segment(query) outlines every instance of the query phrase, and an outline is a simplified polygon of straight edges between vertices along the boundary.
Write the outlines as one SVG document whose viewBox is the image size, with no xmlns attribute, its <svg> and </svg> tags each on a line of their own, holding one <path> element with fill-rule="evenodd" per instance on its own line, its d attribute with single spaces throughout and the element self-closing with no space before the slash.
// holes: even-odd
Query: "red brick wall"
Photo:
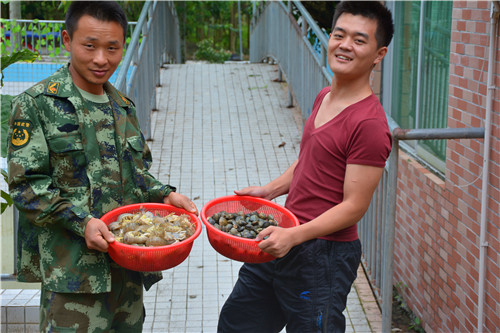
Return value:
<svg viewBox="0 0 500 333">
<path fill-rule="evenodd" d="M 421 319 L 424 329 L 428 332 L 470 332 L 477 331 L 479 272 L 481 197 L 484 140 L 472 139 L 448 140 L 445 180 L 441 180 L 404 153 L 400 155 L 395 250 L 394 283 L 406 285 L 399 290 L 416 315 Z M 484 127 L 486 99 L 491 1 L 486 1 L 454 1 L 450 59 L 448 127 Z M 500 31 L 497 31 L 497 40 L 491 146 L 489 168 L 487 227 L 487 251 L 484 312 L 485 332 L 500 332 L 500 254 L 500 175 L 500 37 Z"/>
</svg>

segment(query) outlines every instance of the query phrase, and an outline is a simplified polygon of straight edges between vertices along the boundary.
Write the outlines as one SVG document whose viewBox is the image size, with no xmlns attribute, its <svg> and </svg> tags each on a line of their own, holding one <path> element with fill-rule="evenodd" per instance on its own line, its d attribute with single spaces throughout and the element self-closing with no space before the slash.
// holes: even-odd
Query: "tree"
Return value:
<svg viewBox="0 0 500 333">
<path fill-rule="evenodd" d="M 204 47 L 210 44 L 212 49 L 215 50 L 233 53 L 239 53 L 239 39 L 237 1 L 176 1 L 175 4 L 179 19 L 180 24 L 181 38 L 183 41 L 183 59 L 192 59 L 197 49 L 197 45 L 201 42 L 206 39 L 210 41 L 210 43 L 201 43 Z M 248 1 L 240 1 L 241 10 L 243 53 L 248 54 L 249 44 L 249 25 L 251 16 L 252 4 Z"/>
<path fill-rule="evenodd" d="M 301 1 L 301 3 L 306 9 L 312 17 L 318 24 L 319 28 L 323 28 L 330 33 L 333 16 L 335 9 L 336 4 L 340 1 Z"/>
</svg>

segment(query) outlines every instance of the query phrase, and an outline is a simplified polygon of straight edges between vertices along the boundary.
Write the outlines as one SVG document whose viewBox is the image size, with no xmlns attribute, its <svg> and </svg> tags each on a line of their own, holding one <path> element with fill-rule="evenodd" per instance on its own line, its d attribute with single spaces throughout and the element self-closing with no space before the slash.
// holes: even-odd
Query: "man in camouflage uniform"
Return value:
<svg viewBox="0 0 500 333">
<path fill-rule="evenodd" d="M 73 2 L 66 15 L 66 29 L 63 33 L 64 44 L 71 56 L 71 61 L 51 76 L 30 88 L 13 100 L 10 122 L 8 157 L 9 171 L 9 189 L 19 213 L 17 277 L 20 282 L 42 282 L 40 321 L 40 331 L 110 332 L 141 332 L 144 318 L 142 287 L 148 289 L 161 278 L 161 273 L 140 273 L 121 268 L 111 260 L 107 253 L 108 243 L 115 240 L 100 217 L 111 210 L 124 205 L 142 202 L 165 202 L 198 214 L 195 205 L 185 196 L 175 192 L 175 188 L 161 183 L 148 172 L 151 162 L 151 153 L 140 130 L 133 103 L 114 88 L 108 81 L 121 60 L 127 25 L 126 15 L 115 2 Z"/>
</svg>

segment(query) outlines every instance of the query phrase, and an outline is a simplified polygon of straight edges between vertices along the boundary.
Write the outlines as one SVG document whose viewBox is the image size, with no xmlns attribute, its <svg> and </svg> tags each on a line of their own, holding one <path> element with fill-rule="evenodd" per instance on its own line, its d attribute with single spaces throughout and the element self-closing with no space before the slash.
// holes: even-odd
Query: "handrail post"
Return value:
<svg viewBox="0 0 500 333">
<path fill-rule="evenodd" d="M 119 70 L 116 77 L 115 82 L 115 87 L 119 90 L 127 94 L 130 94 L 126 91 L 127 89 L 127 76 L 128 66 L 132 63 L 135 56 L 135 49 L 138 48 L 139 41 L 141 34 L 141 29 L 144 25 L 147 20 L 147 15 L 149 7 L 152 3 L 150 1 L 146 1 L 141 12 L 139 19 L 136 26 L 140 29 L 135 29 L 130 41 L 129 46 L 132 52 L 126 52 L 124 59 L 122 61 L 122 66 Z"/>
<path fill-rule="evenodd" d="M 321 45 L 320 58 L 320 63 L 322 67 L 326 67 L 327 65 L 327 50 L 322 46 Z"/>
<path fill-rule="evenodd" d="M 392 324 L 392 287 L 393 269 L 394 245 L 397 192 L 398 167 L 399 155 L 399 141 L 395 136 L 393 139 L 392 150 L 389 159 L 388 188 L 393 190 L 388 191 L 389 193 L 388 207 L 385 218 L 385 239 L 383 252 L 384 254 L 384 265 L 382 287 L 382 332 L 390 332 Z"/>
<path fill-rule="evenodd" d="M 308 24 L 306 20 L 303 20 L 302 23 L 302 35 L 307 38 Z"/>
</svg>

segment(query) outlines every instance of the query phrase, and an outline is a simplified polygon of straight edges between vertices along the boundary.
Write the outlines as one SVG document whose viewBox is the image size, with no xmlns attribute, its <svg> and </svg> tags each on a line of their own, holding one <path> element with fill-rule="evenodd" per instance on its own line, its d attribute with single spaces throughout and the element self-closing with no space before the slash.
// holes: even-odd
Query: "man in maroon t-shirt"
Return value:
<svg viewBox="0 0 500 333">
<path fill-rule="evenodd" d="M 361 245 L 358 238 L 356 224 L 366 212 L 374 191 L 378 184 L 391 149 L 392 140 L 383 108 L 370 87 L 369 80 L 372 68 L 383 60 L 393 34 L 392 14 L 379 2 L 343 1 L 337 5 L 328 44 L 328 61 L 333 74 L 332 84 L 320 91 L 313 106 L 313 110 L 305 125 L 298 159 L 279 177 L 264 186 L 252 186 L 234 192 L 239 195 L 249 195 L 271 199 L 288 193 L 285 206 L 297 216 L 301 224 L 293 228 L 268 227 L 258 235 L 260 249 L 279 258 L 266 264 L 243 264 L 236 284 L 220 314 L 218 332 L 278 332 L 286 325 L 287 332 L 345 332 L 344 311 L 348 294 L 355 278 L 361 255 Z"/>
</svg>

